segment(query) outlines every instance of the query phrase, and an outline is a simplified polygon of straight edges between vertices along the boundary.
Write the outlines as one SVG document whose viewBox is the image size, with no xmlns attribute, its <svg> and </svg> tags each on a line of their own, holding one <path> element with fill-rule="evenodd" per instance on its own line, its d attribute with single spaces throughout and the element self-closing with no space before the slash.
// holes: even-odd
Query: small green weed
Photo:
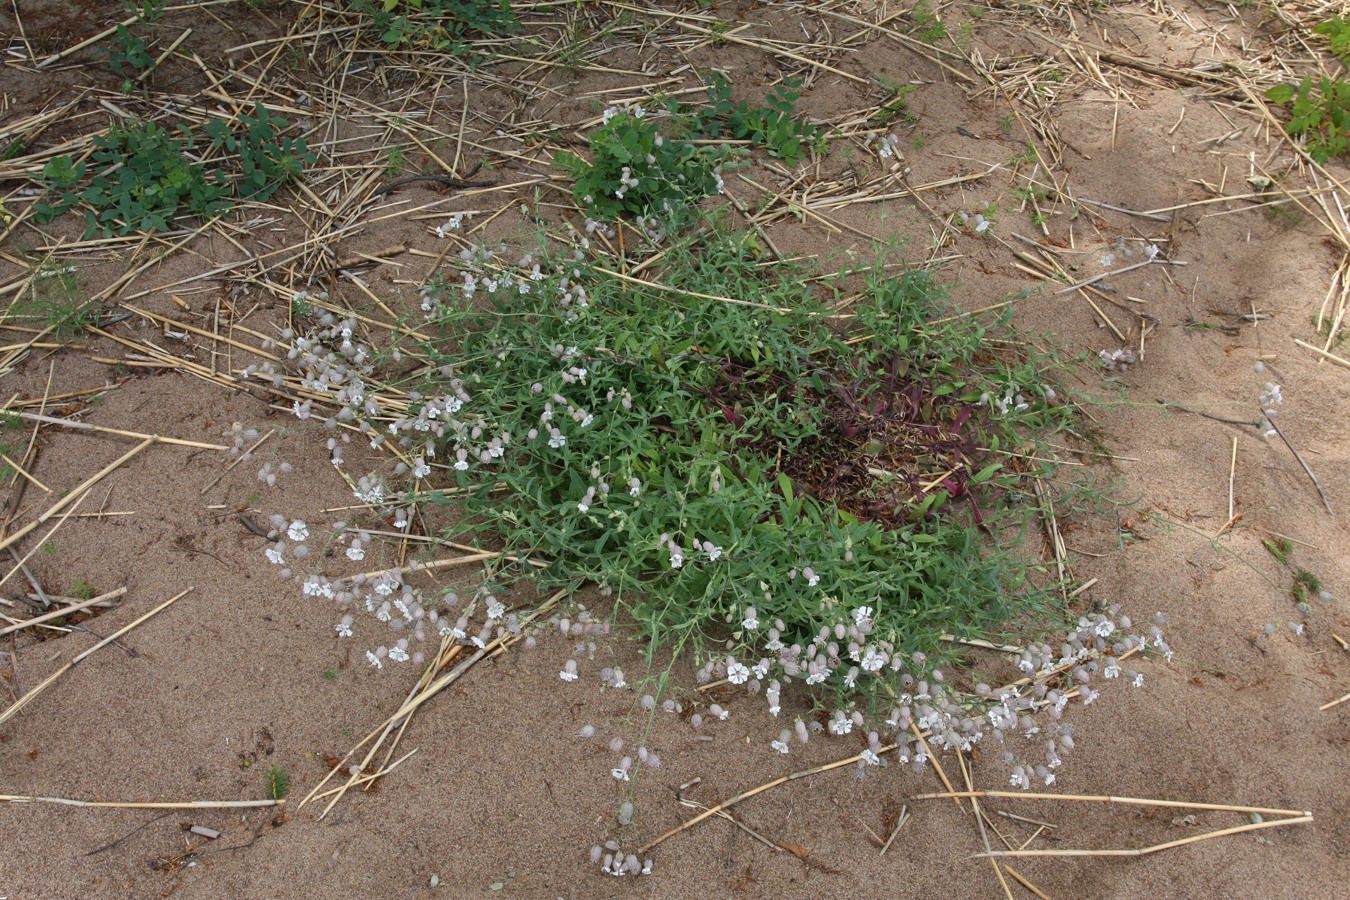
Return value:
<svg viewBox="0 0 1350 900">
<path fill-rule="evenodd" d="M 947 36 L 947 30 L 937 14 L 926 0 L 918 0 L 911 9 L 909 14 L 914 24 L 913 32 L 919 40 L 930 45 L 935 45 Z"/>
<path fill-rule="evenodd" d="M 98 595 L 92 583 L 84 579 L 76 579 L 71 588 L 71 596 L 77 599 L 84 600 L 88 600 Z"/>
<path fill-rule="evenodd" d="M 1274 558 L 1283 565 L 1289 565 L 1289 557 L 1293 550 L 1293 544 L 1286 539 L 1282 538 L 1275 538 L 1262 541 L 1263 545 Z"/>
<path fill-rule="evenodd" d="M 155 66 L 155 56 L 150 49 L 158 23 L 167 7 L 167 0 L 141 0 L 139 5 L 127 4 L 134 9 L 136 20 L 132 25 L 118 24 L 109 44 L 108 59 L 112 67 L 118 70 L 129 69 L 142 73 Z"/>
<path fill-rule="evenodd" d="M 100 305 L 90 298 L 74 266 L 54 258 L 48 258 L 39 264 L 25 288 L 10 306 L 6 317 L 15 322 L 43 328 L 60 341 L 70 340 L 84 331 L 85 327 L 96 319 Z"/>
<path fill-rule="evenodd" d="M 349 6 L 357 13 L 368 17 L 383 42 L 390 47 L 415 46 L 447 51 L 457 55 L 467 53 L 472 38 L 478 35 L 496 37 L 514 34 L 520 26 L 508 0 L 349 0 Z"/>
<path fill-rule="evenodd" d="M 654 118 L 641 106 L 620 110 L 607 110 L 605 124 L 589 133 L 590 162 L 563 150 L 554 161 L 574 178 L 573 196 L 591 218 L 611 222 L 622 214 L 666 220 L 681 218 L 686 208 L 703 197 L 721 190 L 721 168 L 724 154 L 715 148 L 694 145 L 689 140 L 663 134 Z"/>
<path fill-rule="evenodd" d="M 326 682 L 333 683 L 337 681 L 338 677 L 337 671 L 332 669 L 322 671 L 321 676 Z"/>
<path fill-rule="evenodd" d="M 770 155 L 782 159 L 790 165 L 795 165 L 813 142 L 819 138 L 820 130 L 796 117 L 795 104 L 800 97 L 800 81 L 790 78 L 775 86 L 764 99 L 764 106 L 752 108 L 745 101 L 733 102 L 731 83 L 719 73 L 714 73 L 713 82 L 707 86 L 707 107 L 692 111 L 691 131 L 698 135 L 711 138 L 728 137 L 738 140 L 747 140 L 765 147 Z"/>
<path fill-rule="evenodd" d="M 1306 569 L 1300 567 L 1295 570 L 1293 584 L 1291 588 L 1291 593 L 1296 603 L 1306 603 L 1310 598 L 1318 595 L 1322 589 L 1322 585 L 1318 577 Z"/>
<path fill-rule="evenodd" d="M 1305 138 L 1306 153 L 1321 164 L 1350 152 L 1350 83 L 1338 77 L 1305 77 L 1297 85 L 1285 84 L 1275 85 L 1265 92 L 1267 99 L 1290 107 L 1291 118 L 1285 129 L 1292 136 Z M 1314 33 L 1327 37 L 1331 53 L 1344 65 L 1350 65 L 1350 22 L 1337 15 L 1315 27 Z"/>
<path fill-rule="evenodd" d="M 911 122 L 916 118 L 908 109 L 908 99 L 916 90 L 914 85 L 904 84 L 885 78 L 880 78 L 879 82 L 886 93 L 887 98 L 879 106 L 877 112 L 872 115 L 871 122 L 875 127 L 885 127 L 899 120 Z"/>
<path fill-rule="evenodd" d="M 403 174 L 407 166 L 407 160 L 406 153 L 403 147 L 395 145 L 388 148 L 385 153 L 385 172 L 387 176 L 396 177 Z"/>
<path fill-rule="evenodd" d="M 270 767 L 266 772 L 264 776 L 265 793 L 269 799 L 276 801 L 284 799 L 289 792 L 290 786 L 289 776 L 285 768 L 279 765 Z"/>
<path fill-rule="evenodd" d="M 153 122 L 116 126 L 93 138 L 94 149 L 88 161 L 56 156 L 44 166 L 42 180 L 48 192 L 35 206 L 35 220 L 44 224 L 77 207 L 84 207 L 87 237 L 170 230 L 179 214 L 209 219 L 224 214 L 236 198 L 266 200 L 318 158 L 308 150 L 303 139 L 280 135 L 288 124 L 258 104 L 253 115 L 241 114 L 234 124 L 211 119 L 200 130 L 210 139 L 207 153 L 223 151 L 231 155 L 238 171 L 229 175 L 222 168 L 189 157 L 202 136 L 182 127 L 172 132 Z"/>
</svg>

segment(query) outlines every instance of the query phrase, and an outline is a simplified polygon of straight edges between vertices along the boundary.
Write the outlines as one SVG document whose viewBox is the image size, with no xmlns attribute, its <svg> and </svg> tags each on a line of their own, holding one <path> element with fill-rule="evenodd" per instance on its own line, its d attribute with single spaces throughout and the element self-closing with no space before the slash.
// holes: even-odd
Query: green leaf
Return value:
<svg viewBox="0 0 1350 900">
<path fill-rule="evenodd" d="M 1278 103 L 1288 103 L 1295 95 L 1296 90 L 1294 86 L 1286 83 L 1276 85 L 1268 89 L 1265 93 L 1266 98 Z"/>
</svg>

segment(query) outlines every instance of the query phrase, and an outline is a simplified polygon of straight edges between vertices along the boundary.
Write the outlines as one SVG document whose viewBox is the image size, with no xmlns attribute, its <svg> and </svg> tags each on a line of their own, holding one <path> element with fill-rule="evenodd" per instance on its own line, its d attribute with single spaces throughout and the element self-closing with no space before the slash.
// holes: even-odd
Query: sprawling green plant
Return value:
<svg viewBox="0 0 1350 900">
<path fill-rule="evenodd" d="M 86 236 L 105 236 L 169 230 L 180 214 L 209 219 L 224 214 L 235 199 L 267 199 L 317 159 L 302 139 L 281 135 L 288 122 L 270 114 L 259 104 L 252 115 L 241 114 L 234 124 L 212 119 L 200 129 L 209 139 L 207 153 L 224 151 L 240 170 L 233 174 L 218 165 L 209 165 L 192 155 L 201 135 L 183 126 L 173 132 L 153 122 L 118 125 L 93 138 L 94 148 L 88 159 L 75 160 L 67 155 L 55 157 L 44 166 L 42 179 L 48 194 L 36 204 L 35 219 L 42 224 L 81 206 L 87 222 Z"/>
<path fill-rule="evenodd" d="M 520 571 L 545 589 L 590 580 L 613 592 L 654 647 L 693 646 L 706 655 L 730 636 L 737 658 L 759 659 L 768 644 L 825 647 L 827 633 L 868 622 L 868 674 L 909 667 L 914 653 L 941 656 L 941 634 L 987 635 L 1038 605 L 1016 565 L 983 535 L 1010 513 L 1000 498 L 1018 479 L 988 453 L 1018 439 L 1022 426 L 1053 424 L 1063 413 L 1048 403 L 1039 373 L 1023 359 L 989 365 L 980 327 L 967 318 L 931 325 L 942 291 L 921 271 L 871 280 L 844 330 L 792 267 L 758 268 L 744 242 L 720 232 L 713 239 L 671 248 L 660 280 L 680 286 L 675 294 L 632 283 L 584 260 L 545 253 L 512 266 L 481 256 L 459 280 L 435 284 L 427 294 L 432 323 L 444 336 L 418 349 L 429 362 L 414 388 L 418 403 L 383 430 L 405 444 L 420 472 L 434 459 L 449 462 L 474 525 L 523 559 L 547 560 L 547 567 Z M 857 670 L 822 657 L 800 660 L 800 676 L 845 692 L 863 688 Z M 978 514 L 965 504 L 983 495 Z"/>
<path fill-rule="evenodd" d="M 390 46 L 413 45 L 425 46 L 458 54 L 466 52 L 474 36 L 504 36 L 517 32 L 519 24 L 508 0 L 350 0 L 351 7 L 359 13 L 368 16 L 383 42 Z"/>
<path fill-rule="evenodd" d="M 722 190 L 721 168 L 726 154 L 717 148 L 695 145 L 686 136 L 685 123 L 677 119 L 661 119 L 640 106 L 606 110 L 604 124 L 589 134 L 589 161 L 563 150 L 554 161 L 575 179 L 573 194 L 579 205 L 594 219 L 611 222 L 622 214 L 637 217 L 653 217 L 665 223 L 682 218 L 687 208 L 703 197 Z"/>
</svg>

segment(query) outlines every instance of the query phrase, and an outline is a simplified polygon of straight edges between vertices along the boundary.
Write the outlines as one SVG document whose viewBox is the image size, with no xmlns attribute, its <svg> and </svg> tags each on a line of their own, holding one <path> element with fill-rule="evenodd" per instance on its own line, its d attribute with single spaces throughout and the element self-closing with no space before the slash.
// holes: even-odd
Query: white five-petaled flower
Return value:
<svg viewBox="0 0 1350 900">
<path fill-rule="evenodd" d="M 345 620 L 340 622 L 335 626 L 335 630 L 339 637 L 351 637 L 353 633 L 349 623 Z"/>
<path fill-rule="evenodd" d="M 297 519 L 290 524 L 287 534 L 290 539 L 297 542 L 301 542 L 308 538 L 309 533 L 305 522 Z"/>
<path fill-rule="evenodd" d="M 868 606 L 863 606 L 853 610 L 853 617 L 856 625 L 860 626 L 871 619 L 874 611 L 872 607 Z"/>
<path fill-rule="evenodd" d="M 365 553 L 363 548 L 357 543 L 354 543 L 346 549 L 346 556 L 353 561 L 359 561 L 364 559 Z"/>
<path fill-rule="evenodd" d="M 1143 686 L 1144 682 L 1144 675 L 1141 673 L 1135 673 L 1132 679 L 1132 686 L 1137 688 Z"/>
<path fill-rule="evenodd" d="M 560 679 L 569 682 L 575 681 L 578 677 L 576 661 L 572 660 L 568 660 L 565 664 L 563 669 L 559 675 Z"/>
<path fill-rule="evenodd" d="M 870 748 L 867 748 L 860 752 L 860 759 L 868 765 L 880 765 L 880 756 Z"/>
<path fill-rule="evenodd" d="M 380 658 L 373 652 L 368 650 L 366 653 L 367 658 L 370 665 L 378 669 L 383 669 L 383 664 Z"/>
<path fill-rule="evenodd" d="M 273 547 L 268 547 L 265 551 L 265 555 L 268 560 L 275 565 L 283 565 L 284 559 L 280 545 Z"/>
<path fill-rule="evenodd" d="M 727 671 L 728 681 L 733 684 L 738 685 L 746 683 L 749 679 L 750 675 L 750 669 L 742 663 L 733 661 L 728 666 Z"/>
<path fill-rule="evenodd" d="M 787 754 L 789 751 L 789 746 L 787 742 L 779 739 L 776 739 L 771 742 L 771 748 L 782 754 Z"/>
<path fill-rule="evenodd" d="M 394 646 L 389 652 L 389 658 L 397 662 L 402 662 L 407 661 L 410 657 L 406 650 L 398 646 Z"/>
<path fill-rule="evenodd" d="M 807 567 L 802 570 L 802 574 L 806 579 L 809 586 L 814 587 L 818 585 L 821 580 L 811 567 Z"/>
<path fill-rule="evenodd" d="M 745 617 L 741 623 L 743 628 L 747 630 L 754 630 L 758 628 L 760 623 L 753 608 L 751 608 L 746 611 Z"/>
<path fill-rule="evenodd" d="M 631 780 L 628 772 L 621 768 L 616 767 L 610 771 L 613 779 L 626 782 Z"/>
</svg>

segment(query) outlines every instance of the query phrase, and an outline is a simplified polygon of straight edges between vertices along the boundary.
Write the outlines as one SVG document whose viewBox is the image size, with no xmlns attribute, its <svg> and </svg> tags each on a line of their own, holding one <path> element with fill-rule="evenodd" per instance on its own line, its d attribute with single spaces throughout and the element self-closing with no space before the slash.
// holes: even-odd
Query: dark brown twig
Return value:
<svg viewBox="0 0 1350 900">
<path fill-rule="evenodd" d="M 1335 514 L 1323 489 L 1318 479 L 1304 459 L 1278 425 L 1273 415 L 1266 418 L 1272 428 L 1292 453 L 1312 482 L 1317 491 L 1323 505 L 1329 515 L 1335 518 Z"/>
</svg>

